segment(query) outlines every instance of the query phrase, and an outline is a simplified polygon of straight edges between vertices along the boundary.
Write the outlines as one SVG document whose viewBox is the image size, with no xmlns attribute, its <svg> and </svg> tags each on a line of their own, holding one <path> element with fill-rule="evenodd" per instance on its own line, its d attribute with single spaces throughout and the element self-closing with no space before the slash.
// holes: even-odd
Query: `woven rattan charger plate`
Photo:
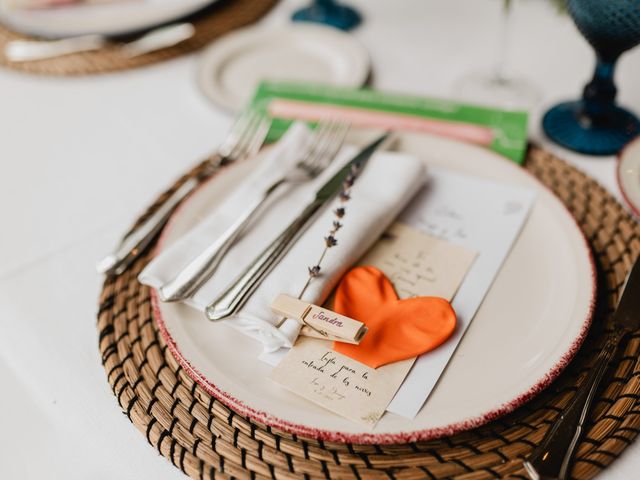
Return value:
<svg viewBox="0 0 640 480">
<path fill-rule="evenodd" d="M 234 29 L 253 23 L 267 13 L 277 0 L 220 0 L 214 4 L 191 18 L 185 19 L 192 22 L 196 30 L 193 37 L 175 46 L 132 58 L 127 57 L 118 46 L 110 46 L 94 51 L 78 53 L 51 59 L 23 62 L 10 62 L 4 55 L 4 48 L 9 41 L 27 38 L 0 25 L 0 65 L 10 68 L 36 74 L 57 75 L 79 75 L 112 72 L 147 65 L 173 58 L 199 49 L 218 37 Z"/>
<path fill-rule="evenodd" d="M 361 445 L 324 442 L 284 433 L 239 416 L 209 395 L 186 374 L 168 350 L 159 333 L 152 312 L 149 288 L 138 283 L 136 277 L 151 255 L 142 258 L 121 275 L 106 279 L 101 297 L 98 319 L 100 349 L 108 380 L 124 412 L 153 446 L 179 468 L 194 478 L 395 478 L 399 479 L 426 478 L 482 479 L 487 478 L 526 478 L 521 461 L 541 440 L 550 424 L 570 400 L 598 351 L 627 271 L 640 252 L 640 227 L 614 198 L 594 181 L 554 156 L 533 146 L 527 155 L 526 168 L 561 198 L 576 219 L 591 244 L 599 272 L 599 291 L 598 306 L 591 331 L 581 350 L 565 372 L 543 393 L 513 413 L 479 428 L 455 436 L 433 441 L 398 445 Z M 574 478 L 591 478 L 616 458 L 640 431 L 640 332 L 631 336 L 614 361 L 578 452 L 573 473 Z M 173 185 L 176 189 L 187 177 L 197 175 L 199 166 Z"/>
</svg>

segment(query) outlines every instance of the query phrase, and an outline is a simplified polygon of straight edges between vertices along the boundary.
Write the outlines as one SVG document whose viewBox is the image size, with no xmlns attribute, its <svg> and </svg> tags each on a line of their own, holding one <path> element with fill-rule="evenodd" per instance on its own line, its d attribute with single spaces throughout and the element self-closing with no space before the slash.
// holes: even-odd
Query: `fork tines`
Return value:
<svg viewBox="0 0 640 480">
<path fill-rule="evenodd" d="M 270 120 L 254 109 L 248 109 L 237 117 L 228 134 L 218 149 L 218 154 L 221 158 L 231 161 L 254 156 L 258 151 L 262 145 L 270 127 Z"/>
<path fill-rule="evenodd" d="M 306 152 L 298 164 L 299 167 L 308 169 L 311 176 L 318 175 L 317 169 L 322 169 L 335 157 L 342 145 L 349 128 L 349 125 L 339 121 L 330 119 L 326 121 L 322 121 L 317 124 L 316 130 L 306 150 Z"/>
</svg>

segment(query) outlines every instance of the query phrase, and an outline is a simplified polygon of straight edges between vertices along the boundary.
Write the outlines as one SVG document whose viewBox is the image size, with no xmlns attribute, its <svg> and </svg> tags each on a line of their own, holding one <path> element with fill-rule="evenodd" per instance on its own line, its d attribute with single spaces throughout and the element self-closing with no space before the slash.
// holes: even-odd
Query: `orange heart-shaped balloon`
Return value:
<svg viewBox="0 0 640 480">
<path fill-rule="evenodd" d="M 455 331 L 456 317 L 454 310 L 446 299 L 437 297 L 415 297 L 403 300 L 399 299 L 392 284 L 382 271 L 372 266 L 355 267 L 343 277 L 336 291 L 334 306 L 335 312 L 363 322 L 369 330 L 359 345 L 334 342 L 334 350 L 373 368 L 420 355 L 441 345 Z"/>
</svg>

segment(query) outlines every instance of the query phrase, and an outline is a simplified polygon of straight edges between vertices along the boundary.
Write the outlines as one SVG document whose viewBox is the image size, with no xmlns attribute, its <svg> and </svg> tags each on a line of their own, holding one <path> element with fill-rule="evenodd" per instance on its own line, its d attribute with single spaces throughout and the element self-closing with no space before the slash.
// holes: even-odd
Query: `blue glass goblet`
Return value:
<svg viewBox="0 0 640 480">
<path fill-rule="evenodd" d="M 582 35 L 586 38 L 596 52 L 596 67 L 592 80 L 585 86 L 581 100 L 562 103 L 551 108 L 543 117 L 543 128 L 548 137 L 563 146 L 582 153 L 594 155 L 608 155 L 617 153 L 625 144 L 640 133 L 640 121 L 633 113 L 616 105 L 615 100 L 617 89 L 614 83 L 614 73 L 616 63 L 621 54 L 640 43 L 640 0 L 567 0 L 569 12 Z"/>
<path fill-rule="evenodd" d="M 332 0 L 315 0 L 310 6 L 297 11 L 291 18 L 295 21 L 303 21 L 327 24 L 345 31 L 356 27 L 361 21 L 361 16 L 357 11 L 350 7 L 338 4 Z"/>
</svg>

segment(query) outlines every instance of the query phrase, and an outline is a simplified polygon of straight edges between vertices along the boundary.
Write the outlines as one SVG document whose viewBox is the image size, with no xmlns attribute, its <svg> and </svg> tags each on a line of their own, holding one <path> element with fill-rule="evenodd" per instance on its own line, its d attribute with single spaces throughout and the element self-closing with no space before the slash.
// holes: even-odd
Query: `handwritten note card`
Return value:
<svg viewBox="0 0 640 480">
<path fill-rule="evenodd" d="M 402 364 L 407 365 L 407 360 L 376 369 L 371 368 L 332 350 L 332 343 L 322 340 L 302 336 L 276 369 L 271 373 L 270 378 L 293 392 L 338 414 L 355 421 L 373 427 L 384 413 L 388 404 L 399 386 L 397 381 L 398 373 L 408 369 L 406 367 L 399 369 Z"/>
<path fill-rule="evenodd" d="M 302 337 L 272 372 L 270 377 L 286 388 L 340 415 L 371 427 L 375 426 L 413 365 L 415 358 L 400 361 L 374 369 L 332 350 L 332 343 L 324 340 Z M 400 299 L 418 296 L 438 296 L 451 299 L 476 256 L 474 252 L 433 237 L 405 224 L 397 223 L 390 227 L 383 236 L 362 259 L 361 264 L 377 266 L 392 280 Z"/>
</svg>

